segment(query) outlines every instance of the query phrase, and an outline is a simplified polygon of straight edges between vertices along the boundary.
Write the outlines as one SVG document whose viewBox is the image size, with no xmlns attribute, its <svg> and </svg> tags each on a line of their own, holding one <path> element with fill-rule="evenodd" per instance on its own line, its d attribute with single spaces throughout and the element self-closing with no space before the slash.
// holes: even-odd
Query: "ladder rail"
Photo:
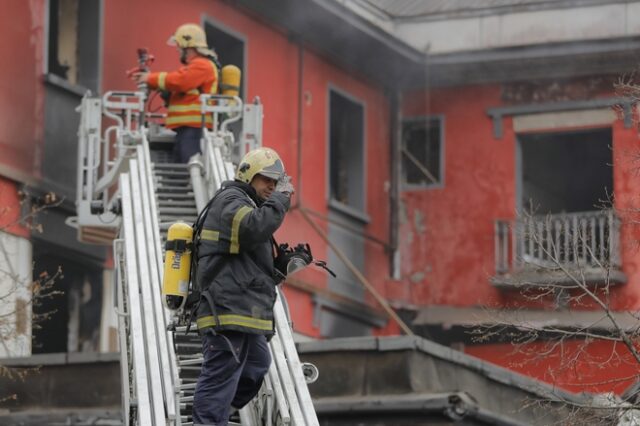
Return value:
<svg viewBox="0 0 640 426">
<path fill-rule="evenodd" d="M 156 347 L 159 356 L 160 366 L 160 376 L 163 387 L 163 398 L 166 402 L 167 417 L 171 420 L 176 419 L 176 410 L 174 398 L 174 376 L 170 361 L 171 353 L 173 353 L 173 344 L 169 345 L 166 328 L 167 324 L 167 313 L 161 300 L 161 270 L 162 261 L 158 252 L 160 247 L 159 238 L 159 229 L 157 225 L 157 213 L 154 221 L 155 205 L 155 199 L 151 176 L 151 169 L 147 159 L 149 157 L 148 144 L 144 144 L 147 138 L 143 138 L 143 144 L 137 147 L 138 168 L 140 184 L 144 231 L 147 241 L 152 241 L 147 246 L 149 273 L 152 301 L 152 319 L 156 334 L 158 343 Z"/>
<path fill-rule="evenodd" d="M 142 315 L 140 309 L 140 300 L 137 269 L 135 239 L 131 237 L 134 233 L 133 207 L 130 184 L 129 175 L 124 173 L 120 178 L 120 187 L 122 199 L 123 232 L 124 236 L 126 277 L 122 277 L 126 283 L 125 289 L 129 300 L 130 333 L 129 334 L 130 345 L 120 350 L 126 350 L 130 347 L 132 359 L 132 379 L 134 383 L 136 409 L 139 423 L 143 425 L 151 425 L 151 404 L 149 393 L 145 352 Z M 129 417 L 125 421 L 129 421 Z"/>
<path fill-rule="evenodd" d="M 85 95 L 82 99 L 80 106 L 78 108 L 82 113 L 80 118 L 81 122 L 78 133 L 79 140 L 78 149 L 78 161 L 77 194 L 81 199 L 90 198 L 93 193 L 93 185 L 97 179 L 95 175 L 99 166 L 99 158 L 94 151 L 95 146 L 99 149 L 100 141 L 101 115 L 101 108 L 99 100 Z"/>
<path fill-rule="evenodd" d="M 293 380 L 296 394 L 300 406 L 304 416 L 304 425 L 309 426 L 319 426 L 318 420 L 308 388 L 307 384 L 304 378 L 302 367 L 297 352 L 293 338 L 289 321 L 285 313 L 282 301 L 284 297 L 280 288 L 278 288 L 278 300 L 274 306 L 274 316 L 277 332 L 280 334 L 283 348 L 287 359 L 289 370 Z"/>
<path fill-rule="evenodd" d="M 130 317 L 126 309 L 124 300 L 124 286 L 121 284 L 125 274 L 124 267 L 124 239 L 116 239 L 113 245 L 113 257 L 115 266 L 114 277 L 116 292 L 116 312 L 118 316 L 118 334 L 120 349 L 120 359 L 121 381 L 123 388 L 126 383 L 126 391 L 122 392 L 123 419 L 128 419 L 130 414 L 130 400 L 131 384 L 129 378 L 130 364 L 132 361 L 129 356 L 129 345 L 127 340 L 128 334 L 127 335 L 126 319 Z"/>
<path fill-rule="evenodd" d="M 282 392 L 288 404 L 290 418 L 293 425 L 298 426 L 305 425 L 302 409 L 296 396 L 294 381 L 290 374 L 289 365 L 289 360 L 282 349 L 282 344 L 280 336 L 276 333 L 271 340 L 269 345 L 280 383 L 282 387 Z"/>
<path fill-rule="evenodd" d="M 143 324 L 145 333 L 144 340 L 146 348 L 146 361 L 148 365 L 148 379 L 150 383 L 151 408 L 153 415 L 153 425 L 160 425 L 165 423 L 165 412 L 160 362 L 160 357 L 158 353 L 159 339 L 159 334 L 156 326 L 155 309 L 153 301 L 155 291 L 151 288 L 150 276 L 150 267 L 147 252 L 148 240 L 145 231 L 144 207 L 142 201 L 142 191 L 137 159 L 131 159 L 130 164 L 131 193 L 133 208 L 133 214 L 136 251 L 142 303 L 140 307 L 143 315 Z"/>
<path fill-rule="evenodd" d="M 269 381 L 268 386 L 273 389 L 274 406 L 278 410 L 273 410 L 272 415 L 275 416 L 279 415 L 283 425 L 290 425 L 290 418 L 288 405 L 285 397 L 275 363 L 272 363 L 269 370 L 268 377 Z"/>
<path fill-rule="evenodd" d="M 197 154 L 197 159 L 192 159 L 188 165 L 189 172 L 197 210 L 198 214 L 203 210 L 207 203 L 209 198 L 206 186 L 203 180 L 203 176 L 205 168 L 202 162 L 202 155 Z"/>
</svg>

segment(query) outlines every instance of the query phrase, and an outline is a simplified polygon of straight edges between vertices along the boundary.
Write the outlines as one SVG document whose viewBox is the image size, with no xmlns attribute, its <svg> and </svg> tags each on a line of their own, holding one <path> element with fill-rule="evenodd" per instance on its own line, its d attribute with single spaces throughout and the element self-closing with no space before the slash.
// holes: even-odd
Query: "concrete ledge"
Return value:
<svg viewBox="0 0 640 426">
<path fill-rule="evenodd" d="M 315 364 L 321 372 L 318 381 L 309 387 L 315 402 L 329 412 L 355 409 L 367 411 L 374 410 L 379 401 L 389 399 L 384 395 L 396 395 L 400 398 L 393 407 L 387 404 L 388 410 L 399 410 L 411 401 L 419 406 L 421 402 L 438 400 L 437 395 L 455 392 L 469 394 L 477 406 L 478 413 L 494 418 L 505 417 L 507 424 L 529 423 L 539 415 L 540 407 L 530 402 L 562 399 L 579 403 L 589 403 L 590 395 L 570 393 L 502 367 L 497 366 L 422 338 L 413 336 L 395 337 L 371 337 L 336 339 L 320 341 L 302 342 L 297 344 L 301 359 Z M 556 403 L 553 415 L 561 417 L 566 414 L 566 407 Z M 354 398 L 354 405 L 349 405 L 349 401 Z"/>
<path fill-rule="evenodd" d="M 45 411 L 36 410 L 25 412 L 8 414 L 0 411 L 0 425 L 40 426 L 48 424 L 86 426 L 92 425 L 101 426 L 119 426 L 123 425 L 122 418 L 122 412 L 119 410 L 106 410 L 76 409 L 62 410 L 50 409 Z"/>
<path fill-rule="evenodd" d="M 72 364 L 106 362 L 119 362 L 120 356 L 119 352 L 101 353 L 77 352 L 79 353 L 63 353 L 37 354 L 27 357 L 5 358 L 0 358 L 0 365 L 11 367 L 36 366 Z"/>
<path fill-rule="evenodd" d="M 529 424 L 518 421 L 507 415 L 501 415 L 479 407 L 469 395 L 463 392 L 442 393 L 407 395 L 387 395 L 363 397 L 324 398 L 313 401 L 317 412 L 323 420 L 329 419 L 334 421 L 338 418 L 344 422 L 350 416 L 360 422 L 375 420 L 376 424 L 436 424 L 440 425 L 451 424 L 463 424 L 467 425 L 482 424 L 509 426 L 525 426 Z M 424 423 L 427 419 L 431 423 Z"/>
<path fill-rule="evenodd" d="M 21 412 L 28 413 L 35 411 L 45 412 L 63 410 L 65 414 L 75 410 L 121 411 L 121 384 L 120 363 L 118 354 L 47 354 L 28 357 L 0 360 L 0 364 L 9 369 L 8 373 L 0 377 L 0 387 L 3 395 L 12 397 L 0 400 L 0 414 L 3 412 L 13 414 Z M 0 424 L 5 424 L 0 419 Z"/>
</svg>

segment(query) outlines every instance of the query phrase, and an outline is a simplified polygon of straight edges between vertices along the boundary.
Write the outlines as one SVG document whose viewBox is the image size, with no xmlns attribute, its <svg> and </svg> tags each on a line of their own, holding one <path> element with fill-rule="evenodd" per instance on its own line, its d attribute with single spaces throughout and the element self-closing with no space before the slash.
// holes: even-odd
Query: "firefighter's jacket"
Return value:
<svg viewBox="0 0 640 426">
<path fill-rule="evenodd" d="M 202 119 L 199 94 L 216 94 L 218 84 L 218 71 L 216 66 L 210 59 L 200 56 L 196 56 L 188 61 L 186 65 L 173 72 L 158 72 L 150 73 L 147 81 L 149 88 L 170 92 L 166 123 L 166 128 L 175 128 L 183 126 L 190 127 L 202 127 Z M 212 121 L 212 117 L 208 115 L 205 122 L 210 128 Z"/>
<path fill-rule="evenodd" d="M 249 184 L 227 181 L 216 195 L 205 218 L 198 245 L 198 261 L 197 280 L 202 293 L 197 311 L 197 326 L 201 330 L 211 326 L 216 330 L 233 330 L 257 334 L 272 335 L 274 330 L 273 307 L 276 297 L 272 235 L 279 228 L 290 205 L 289 197 L 276 191 L 264 202 L 258 199 L 254 189 Z"/>
</svg>

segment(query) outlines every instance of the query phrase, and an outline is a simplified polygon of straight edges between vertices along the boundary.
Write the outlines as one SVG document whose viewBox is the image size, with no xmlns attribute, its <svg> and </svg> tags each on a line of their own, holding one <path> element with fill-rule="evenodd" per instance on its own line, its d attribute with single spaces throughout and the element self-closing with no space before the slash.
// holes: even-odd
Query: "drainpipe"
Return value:
<svg viewBox="0 0 640 426">
<path fill-rule="evenodd" d="M 399 231 L 400 197 L 401 151 L 402 113 L 401 107 L 402 103 L 402 95 L 399 89 L 395 89 L 390 95 L 390 179 L 390 189 L 389 193 L 390 207 L 389 252 L 390 270 L 390 274 L 393 279 L 397 280 L 401 279 L 400 268 Z"/>
<path fill-rule="evenodd" d="M 298 46 L 298 94 L 297 117 L 297 175 L 296 184 L 298 186 L 293 208 L 300 207 L 302 204 L 302 149 L 303 127 L 303 114 L 304 102 L 303 83 L 304 61 L 304 48 L 301 40 L 297 40 Z"/>
</svg>

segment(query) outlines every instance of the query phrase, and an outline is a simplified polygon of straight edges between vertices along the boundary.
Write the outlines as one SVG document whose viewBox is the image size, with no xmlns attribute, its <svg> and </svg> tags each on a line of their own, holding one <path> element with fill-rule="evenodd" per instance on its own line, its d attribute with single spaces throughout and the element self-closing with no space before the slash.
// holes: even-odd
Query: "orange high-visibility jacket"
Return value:
<svg viewBox="0 0 640 426">
<path fill-rule="evenodd" d="M 170 72 L 158 72 L 150 73 L 148 79 L 148 86 L 152 89 L 165 90 L 170 92 L 169 103 L 166 124 L 166 128 L 175 128 L 183 126 L 192 127 L 200 127 L 202 123 L 202 117 L 200 113 L 200 94 L 217 94 L 218 82 L 218 69 L 212 61 L 204 57 L 199 56 L 191 59 L 187 64 L 176 71 Z M 206 123 L 209 128 L 212 123 L 212 117 L 207 114 Z"/>
</svg>

